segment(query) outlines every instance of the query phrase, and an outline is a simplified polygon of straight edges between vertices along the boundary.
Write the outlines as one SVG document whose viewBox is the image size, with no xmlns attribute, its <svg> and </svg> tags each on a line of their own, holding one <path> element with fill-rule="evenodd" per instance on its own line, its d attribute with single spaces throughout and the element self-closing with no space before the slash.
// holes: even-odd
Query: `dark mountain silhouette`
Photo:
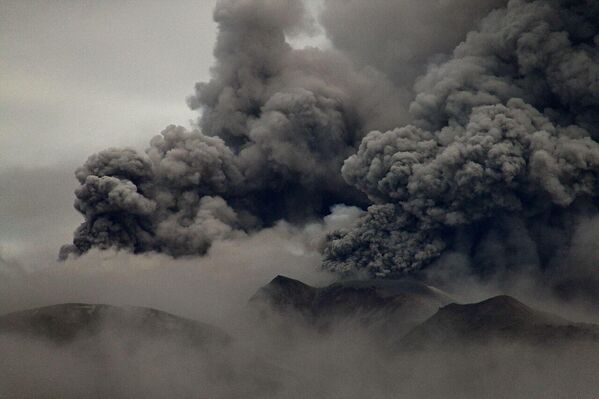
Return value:
<svg viewBox="0 0 599 399">
<path fill-rule="evenodd" d="M 260 307 L 265 305 L 279 314 L 294 317 L 301 316 L 306 322 L 321 326 L 327 326 L 334 322 L 351 319 L 357 319 L 364 323 L 393 328 L 399 332 L 429 317 L 440 307 L 452 301 L 450 296 L 437 289 L 415 281 L 407 280 L 374 280 L 338 282 L 322 288 L 313 287 L 296 280 L 282 276 L 278 276 L 258 291 L 250 300 L 250 304 Z"/>
<path fill-rule="evenodd" d="M 461 305 L 453 303 L 439 309 L 437 313 L 415 328 L 400 340 L 400 347 L 404 349 L 447 348 L 457 345 L 484 344 L 494 340 L 546 345 L 556 345 L 582 341 L 594 341 L 599 342 L 599 326 L 590 324 L 574 323 L 554 315 L 533 309 L 509 296 L 502 295 L 494 297 L 478 303 Z"/>
<path fill-rule="evenodd" d="M 215 327 L 202 323 L 183 318 L 155 309 L 139 307 L 118 307 L 100 304 L 67 303 L 16 312 L 0 316 L 0 333 L 10 333 L 46 339 L 59 343 L 68 343 L 78 338 L 92 337 L 104 331 L 116 332 L 125 336 L 132 335 L 186 340 L 191 344 L 226 344 L 231 340 L 227 334 Z"/>
</svg>

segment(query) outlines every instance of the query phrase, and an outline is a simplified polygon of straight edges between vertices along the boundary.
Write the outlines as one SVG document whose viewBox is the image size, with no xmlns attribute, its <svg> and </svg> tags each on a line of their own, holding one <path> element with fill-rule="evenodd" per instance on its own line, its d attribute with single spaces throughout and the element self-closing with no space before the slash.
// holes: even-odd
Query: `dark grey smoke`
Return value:
<svg viewBox="0 0 599 399">
<path fill-rule="evenodd" d="M 70 246 L 63 247 L 61 257 L 85 252 L 92 248 L 124 248 L 136 252 L 158 251 L 173 255 L 204 254 L 215 240 L 242 237 L 283 219 L 299 225 L 322 217 L 334 203 L 371 207 L 355 227 L 330 234 L 324 253 L 324 268 L 340 273 L 385 277 L 418 273 L 433 263 L 450 264 L 442 255 L 462 259 L 482 276 L 532 267 L 542 270 L 556 266 L 555 258 L 571 252 L 581 223 L 597 215 L 599 152 L 599 5 L 589 0 L 484 1 L 456 0 L 433 3 L 377 1 L 365 9 L 362 2 L 326 0 L 321 18 L 333 49 L 293 49 L 286 38 L 314 30 L 314 23 L 300 1 L 224 0 L 218 2 L 214 14 L 219 30 L 211 81 L 197 84 L 188 104 L 202 113 L 195 130 L 171 126 L 155 137 L 144 155 L 125 149 L 111 149 L 92 156 L 76 173 L 80 183 L 75 207 L 86 217 Z"/>
<path fill-rule="evenodd" d="M 364 135 L 373 128 L 392 128 L 405 116 L 393 110 L 399 109 L 400 95 L 382 74 L 371 69 L 358 70 L 340 53 L 312 48 L 297 51 L 287 43 L 286 36 L 311 28 L 301 1 L 223 1 L 218 2 L 214 14 L 219 30 L 211 82 L 197 84 L 195 95 L 189 98 L 190 107 L 201 109 L 200 130 L 188 131 L 181 127 L 170 126 L 153 139 L 145 155 L 126 149 L 111 149 L 92 156 L 76 174 L 82 186 L 77 190 L 75 207 L 85 216 L 85 222 L 76 230 L 73 245 L 62 247 L 61 257 L 85 252 L 92 247 L 129 249 L 136 252 L 157 251 L 176 255 L 203 254 L 215 239 L 235 236 L 269 225 L 282 218 L 295 222 L 323 216 L 332 205 L 339 203 L 366 205 L 366 197 L 343 180 L 340 170 L 344 160 L 354 152 Z"/>
<path fill-rule="evenodd" d="M 597 118 L 599 107 L 599 4 L 591 1 L 535 1 L 511 0 L 506 8 L 491 13 L 481 23 L 481 28 L 468 34 L 467 40 L 456 48 L 450 60 L 433 66 L 415 85 L 417 95 L 410 108 L 415 124 L 385 132 L 372 132 L 364 138 L 357 153 L 346 160 L 342 170 L 347 181 L 367 194 L 374 204 L 355 229 L 332 234 L 326 252 L 325 267 L 345 273 L 363 269 L 372 275 L 383 276 L 412 273 L 429 264 L 449 248 L 474 255 L 482 273 L 501 268 L 534 264 L 543 266 L 561 248 L 568 247 L 577 222 L 596 213 L 599 179 L 599 124 Z"/>
<path fill-rule="evenodd" d="M 352 59 L 363 65 L 370 65 L 386 73 L 389 78 L 399 86 L 411 89 L 415 78 L 425 72 L 428 64 L 434 60 L 450 53 L 482 19 L 493 9 L 503 7 L 508 0 L 455 0 L 433 1 L 405 0 L 398 1 L 390 0 L 324 0 L 325 7 L 320 19 L 335 47 L 351 55 Z"/>
</svg>

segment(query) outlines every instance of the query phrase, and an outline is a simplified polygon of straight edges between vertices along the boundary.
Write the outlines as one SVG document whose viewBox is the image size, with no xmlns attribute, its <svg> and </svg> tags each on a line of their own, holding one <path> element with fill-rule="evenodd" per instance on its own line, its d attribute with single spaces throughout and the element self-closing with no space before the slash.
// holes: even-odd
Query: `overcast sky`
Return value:
<svg viewBox="0 0 599 399">
<path fill-rule="evenodd" d="M 193 92 L 193 83 L 208 79 L 217 27 L 211 17 L 215 0 L 180 0 L 169 2 L 146 0 L 65 1 L 0 0 L 0 149 L 0 257 L 19 261 L 26 266 L 37 266 L 51 253 L 56 253 L 60 245 L 70 240 L 73 229 L 79 224 L 80 218 L 72 207 L 76 182 L 72 173 L 91 153 L 113 146 L 132 146 L 143 149 L 152 137 L 170 123 L 186 125 L 198 115 L 188 109 L 184 99 Z"/>
</svg>

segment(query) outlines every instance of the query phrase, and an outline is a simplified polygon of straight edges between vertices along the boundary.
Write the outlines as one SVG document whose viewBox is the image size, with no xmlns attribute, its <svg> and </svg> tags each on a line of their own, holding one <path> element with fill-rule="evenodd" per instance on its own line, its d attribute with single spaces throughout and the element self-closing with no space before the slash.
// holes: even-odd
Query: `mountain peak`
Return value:
<svg viewBox="0 0 599 399">
<path fill-rule="evenodd" d="M 270 281 L 267 285 L 268 286 L 291 286 L 306 287 L 310 287 L 310 286 L 298 280 L 285 276 L 281 275 L 278 275 Z"/>
<path fill-rule="evenodd" d="M 259 290 L 250 300 L 253 305 L 265 304 L 278 313 L 291 315 L 299 313 L 307 320 L 320 326 L 328 325 L 332 322 L 356 318 L 368 324 L 374 321 L 387 324 L 395 329 L 405 329 L 433 314 L 438 308 L 450 302 L 451 298 L 439 290 L 416 281 L 406 280 L 368 280 L 340 281 L 324 287 L 313 287 L 296 280 L 279 275 Z"/>
<path fill-rule="evenodd" d="M 477 303 L 467 304 L 452 303 L 439 309 L 435 314 L 423 323 L 415 328 L 402 339 L 400 345 L 407 348 L 438 347 L 459 343 L 485 342 L 496 339 L 512 339 L 534 343 L 548 343 L 562 341 L 566 339 L 599 339 L 599 329 L 595 326 L 574 323 L 552 314 L 536 310 L 507 295 L 500 295 Z"/>
</svg>

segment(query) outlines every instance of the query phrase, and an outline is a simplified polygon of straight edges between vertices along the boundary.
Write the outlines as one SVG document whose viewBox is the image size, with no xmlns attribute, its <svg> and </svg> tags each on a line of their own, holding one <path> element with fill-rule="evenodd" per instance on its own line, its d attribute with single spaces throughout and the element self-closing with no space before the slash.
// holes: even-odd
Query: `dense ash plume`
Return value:
<svg viewBox="0 0 599 399">
<path fill-rule="evenodd" d="M 599 184 L 599 127 L 596 116 L 599 111 L 599 6 L 591 1 L 535 1 L 511 0 L 505 9 L 494 11 L 482 21 L 480 29 L 469 33 L 466 41 L 455 48 L 451 60 L 429 67 L 428 73 L 417 81 L 415 88 L 418 93 L 410 108 L 414 124 L 385 132 L 374 131 L 364 138 L 357 153 L 346 160 L 342 170 L 346 180 L 367 194 L 374 204 L 355 229 L 332 234 L 326 253 L 325 267 L 343 272 L 365 269 L 370 275 L 384 276 L 412 273 L 432 262 L 447 249 L 491 255 L 492 269 L 500 266 L 494 260 L 518 249 L 510 242 L 516 234 L 529 245 L 513 257 L 515 262 L 540 264 L 560 247 L 567 247 L 578 217 L 595 214 Z"/>
<path fill-rule="evenodd" d="M 359 0 L 324 0 L 324 9 L 320 19 L 335 47 L 347 53 L 360 64 L 372 66 L 382 71 L 398 86 L 411 89 L 415 79 L 426 71 L 427 64 L 449 53 L 461 42 L 465 39 L 467 33 L 475 28 L 482 18 L 494 9 L 505 6 L 508 0 L 455 0 L 433 1 L 405 0 L 398 1 L 380 0 L 363 1 Z"/>
<path fill-rule="evenodd" d="M 372 69 L 358 70 L 340 53 L 312 48 L 297 51 L 287 43 L 286 36 L 310 29 L 311 23 L 300 1 L 224 0 L 217 4 L 214 14 L 219 30 L 215 51 L 216 62 L 211 82 L 197 84 L 195 95 L 189 98 L 190 107 L 201 109 L 200 130 L 189 130 L 171 125 L 153 139 L 145 155 L 126 149 L 111 149 L 92 156 L 76 173 L 81 186 L 76 192 L 76 207 L 85 217 L 85 221 L 76 231 L 73 245 L 63 247 L 60 257 L 87 252 L 91 247 L 128 249 L 135 252 L 158 251 L 174 255 L 203 254 L 215 239 L 235 237 L 284 219 L 300 223 L 326 214 L 331 206 L 340 203 L 366 205 L 366 197 L 343 180 L 340 170 L 344 160 L 353 153 L 364 135 L 373 128 L 390 128 L 398 123 L 404 115 L 393 111 L 401 97 L 382 74 Z"/>
<path fill-rule="evenodd" d="M 214 13 L 219 30 L 211 81 L 197 84 L 188 104 L 202 113 L 194 130 L 170 125 L 151 142 L 144 155 L 128 149 L 111 149 L 92 156 L 76 173 L 80 185 L 75 206 L 86 217 L 70 246 L 63 247 L 62 258 L 94 248 L 122 248 L 137 252 L 157 251 L 176 256 L 205 253 L 215 240 L 240 238 L 282 220 L 298 225 L 321 218 L 337 203 L 369 208 L 353 228 L 332 232 L 324 249 L 324 268 L 340 273 L 382 277 L 415 274 L 449 254 L 460 257 L 482 275 L 532 266 L 541 270 L 555 263 L 556 256 L 569 253 L 581 223 L 597 215 L 599 148 L 599 5 L 587 0 L 453 0 L 446 2 L 376 2 L 366 10 L 361 2 L 326 0 L 320 20 L 334 48 L 293 48 L 286 38 L 315 30 L 315 21 L 308 16 L 301 1 L 219 0 Z"/>
</svg>

